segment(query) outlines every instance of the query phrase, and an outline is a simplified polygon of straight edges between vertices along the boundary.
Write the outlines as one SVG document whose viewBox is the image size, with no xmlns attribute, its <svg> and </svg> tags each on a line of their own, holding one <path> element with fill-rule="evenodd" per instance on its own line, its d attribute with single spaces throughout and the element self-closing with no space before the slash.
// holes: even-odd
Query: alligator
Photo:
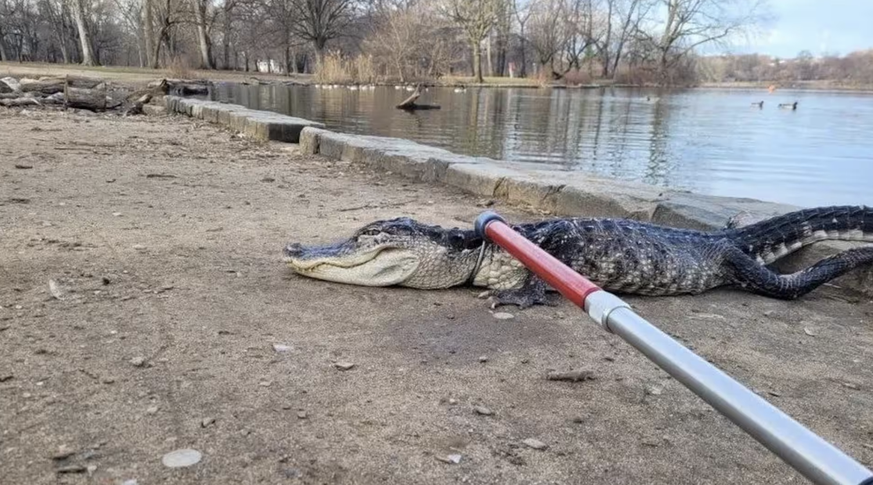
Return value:
<svg viewBox="0 0 873 485">
<path fill-rule="evenodd" d="M 794 300 L 855 268 L 873 262 L 873 245 L 842 251 L 798 272 L 782 275 L 769 267 L 773 262 L 805 246 L 824 240 L 873 241 L 873 209 L 863 206 L 831 206 L 798 210 L 740 227 L 733 220 L 722 229 L 706 231 L 678 228 L 629 219 L 611 218 L 552 218 L 537 222 L 510 224 L 513 229 L 565 264 L 605 290 L 618 294 L 661 296 L 687 294 L 696 295 L 719 287 L 730 286 L 777 299 Z M 324 245 L 307 246 L 290 242 L 283 248 L 283 261 L 298 274 L 317 279 L 364 286 L 401 286 L 422 289 L 441 289 L 466 285 L 488 288 L 482 296 L 492 296 L 493 306 L 515 305 L 522 309 L 539 304 L 552 304 L 547 297 L 548 285 L 500 247 L 478 236 L 474 230 L 429 225 L 404 216 L 366 224 L 345 241 Z"/>
</svg>

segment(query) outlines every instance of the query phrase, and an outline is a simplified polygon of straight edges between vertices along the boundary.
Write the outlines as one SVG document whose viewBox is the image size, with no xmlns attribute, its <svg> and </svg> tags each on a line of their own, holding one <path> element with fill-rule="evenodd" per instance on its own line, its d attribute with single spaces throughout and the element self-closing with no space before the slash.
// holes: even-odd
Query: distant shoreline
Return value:
<svg viewBox="0 0 873 485">
<path fill-rule="evenodd" d="M 776 86 L 776 92 L 788 90 L 795 91 L 853 93 L 873 93 L 873 84 L 845 84 L 839 81 L 807 81 L 787 82 L 765 81 L 743 82 L 705 82 L 693 84 L 661 87 L 650 84 L 635 84 L 617 83 L 610 80 L 593 80 L 587 83 L 570 85 L 555 82 L 543 83 L 534 78 L 486 78 L 485 83 L 474 83 L 471 77 L 450 77 L 422 82 L 423 84 L 437 87 L 555 89 L 598 89 L 609 88 L 632 89 L 663 89 L 667 90 L 690 89 L 753 89 L 767 90 L 770 85 Z M 87 67 L 75 64 L 60 64 L 0 62 L 0 78 L 8 75 L 33 76 L 92 75 L 135 86 L 163 78 L 176 78 L 178 73 L 165 69 L 150 69 L 134 67 L 107 66 L 103 67 Z M 192 70 L 187 73 L 194 79 L 204 79 L 216 82 L 256 82 L 270 84 L 332 84 L 349 85 L 357 83 L 326 83 L 315 81 L 311 75 L 301 74 L 285 75 L 255 72 L 212 70 L 208 71 Z M 391 81 L 375 83 L 381 85 L 416 84 L 412 82 Z"/>
</svg>

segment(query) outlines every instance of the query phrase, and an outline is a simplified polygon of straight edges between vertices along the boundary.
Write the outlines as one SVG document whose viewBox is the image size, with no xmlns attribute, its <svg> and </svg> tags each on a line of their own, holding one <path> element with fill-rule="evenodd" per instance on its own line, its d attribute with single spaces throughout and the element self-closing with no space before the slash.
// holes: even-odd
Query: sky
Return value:
<svg viewBox="0 0 873 485">
<path fill-rule="evenodd" d="M 754 52 L 781 57 L 795 57 L 801 50 L 809 50 L 815 57 L 824 53 L 843 55 L 853 51 L 873 48 L 873 0 L 769 0 L 769 11 L 774 17 L 768 24 L 763 26 L 759 35 L 735 46 L 730 50 L 736 53 Z"/>
</svg>

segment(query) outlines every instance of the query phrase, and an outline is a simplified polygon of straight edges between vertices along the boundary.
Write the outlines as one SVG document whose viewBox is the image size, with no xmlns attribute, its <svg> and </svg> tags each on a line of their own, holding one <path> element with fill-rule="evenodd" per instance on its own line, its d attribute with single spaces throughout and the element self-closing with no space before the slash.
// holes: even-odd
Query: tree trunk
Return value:
<svg viewBox="0 0 873 485">
<path fill-rule="evenodd" d="M 225 2 L 224 15 L 222 43 L 223 53 L 223 68 L 229 71 L 230 67 L 229 57 L 230 45 L 231 13 L 233 9 L 227 8 L 230 2 L 226 0 Z"/>
<path fill-rule="evenodd" d="M 521 56 L 521 65 L 519 71 L 519 77 L 526 77 L 526 52 L 525 38 L 524 25 L 522 24 L 520 31 L 520 38 L 521 46 L 520 44 Z"/>
<path fill-rule="evenodd" d="M 156 54 L 154 46 L 154 33 L 152 4 L 152 0 L 142 0 L 141 18 L 141 27 L 143 31 L 143 40 L 147 66 L 151 68 L 157 68 L 157 63 Z"/>
<path fill-rule="evenodd" d="M 3 34 L 1 30 L 0 33 L 0 61 L 5 62 L 8 60 L 7 53 L 6 54 L 5 44 L 3 40 L 4 35 Z"/>
<path fill-rule="evenodd" d="M 608 0 L 608 9 L 606 21 L 607 22 L 605 38 L 601 52 L 601 58 L 602 66 L 601 77 L 605 79 L 609 78 L 610 56 L 610 47 L 612 32 L 612 24 L 613 4 L 614 0 Z"/>
<path fill-rule="evenodd" d="M 86 109 L 94 111 L 102 111 L 106 109 L 106 84 L 100 80 L 68 76 L 64 88 L 64 103 L 67 108 L 77 108 Z M 74 87 L 76 86 L 92 86 L 90 87 Z"/>
<path fill-rule="evenodd" d="M 487 73 L 489 77 L 493 76 L 492 50 L 492 42 L 491 35 L 485 39 L 487 40 L 486 47 L 486 55 Z"/>
<path fill-rule="evenodd" d="M 480 42 L 472 41 L 473 57 L 473 66 L 474 82 L 479 83 L 484 83 L 484 81 L 481 70 L 481 47 Z"/>
<path fill-rule="evenodd" d="M 21 92 L 30 93 L 38 93 L 44 95 L 49 95 L 64 91 L 65 82 L 65 78 L 43 78 L 39 80 L 36 80 L 25 78 L 20 79 L 20 88 Z"/>
<path fill-rule="evenodd" d="M 316 39 L 312 41 L 314 45 L 315 59 L 316 67 L 321 66 L 323 61 L 324 51 L 326 44 L 326 39 Z"/>
<path fill-rule="evenodd" d="M 73 12 L 79 35 L 82 51 L 82 64 L 86 66 L 93 66 L 98 64 L 95 61 L 92 49 L 91 37 L 86 22 L 84 8 L 81 0 L 73 0 Z"/>
<path fill-rule="evenodd" d="M 195 17 L 197 28 L 198 43 L 201 57 L 201 67 L 204 69 L 211 69 L 213 68 L 210 51 L 209 41 L 207 37 L 206 22 L 206 5 L 200 0 L 193 0 L 194 5 Z"/>
</svg>

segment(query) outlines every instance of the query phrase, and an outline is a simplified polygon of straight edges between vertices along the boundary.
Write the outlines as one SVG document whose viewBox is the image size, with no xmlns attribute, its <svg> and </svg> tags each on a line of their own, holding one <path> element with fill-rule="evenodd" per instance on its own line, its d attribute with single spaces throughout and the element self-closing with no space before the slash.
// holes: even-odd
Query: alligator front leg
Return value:
<svg viewBox="0 0 873 485">
<path fill-rule="evenodd" d="M 491 291 L 491 295 L 493 299 L 491 307 L 493 309 L 503 305 L 516 305 L 521 309 L 525 309 L 535 305 L 540 305 L 553 306 L 557 304 L 547 297 L 547 293 L 548 285 L 536 275 L 531 274 L 525 280 L 522 287 L 516 289 Z"/>
</svg>

